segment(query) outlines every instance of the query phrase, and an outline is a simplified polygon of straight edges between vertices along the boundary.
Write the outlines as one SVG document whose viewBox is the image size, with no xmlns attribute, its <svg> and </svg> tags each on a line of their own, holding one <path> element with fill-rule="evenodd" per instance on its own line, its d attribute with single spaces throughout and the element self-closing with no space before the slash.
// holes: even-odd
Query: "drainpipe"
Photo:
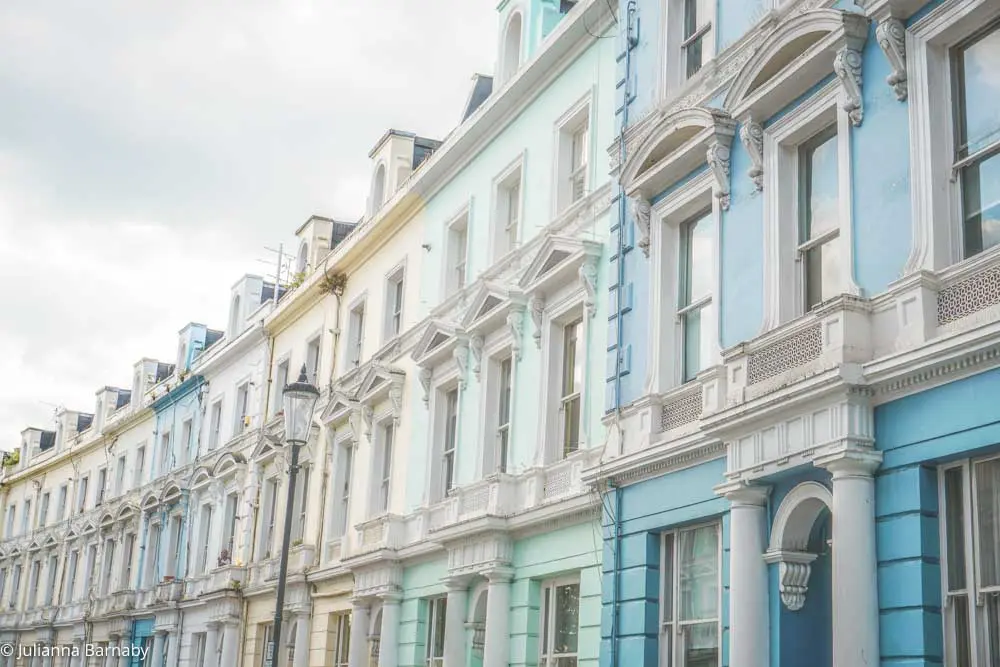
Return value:
<svg viewBox="0 0 1000 667">
<path fill-rule="evenodd" d="M 621 440 L 621 430 L 618 425 L 622 409 L 621 388 L 621 373 L 623 346 L 623 329 L 622 320 L 624 305 L 623 294 L 626 276 L 624 263 L 625 237 L 624 230 L 627 219 L 627 206 L 626 195 L 619 172 L 618 187 L 619 229 L 617 247 L 616 329 L 615 392 L 614 400 L 615 426 Z M 629 90 L 632 70 L 631 53 L 637 42 L 637 0 L 629 0 L 626 6 L 625 45 L 625 82 L 622 109 L 622 119 L 619 132 L 619 171 L 623 168 L 627 158 L 626 143 L 626 131 L 628 127 L 629 107 Z M 614 514 L 611 518 L 613 534 L 613 565 L 611 635 L 611 667 L 619 667 L 618 634 L 618 612 L 620 589 L 619 555 L 621 542 L 620 514 L 621 504 L 621 490 L 616 484 L 608 483 L 614 490 Z"/>
<path fill-rule="evenodd" d="M 329 329 L 333 336 L 330 361 L 330 370 L 328 382 L 328 401 L 332 395 L 337 366 L 337 353 L 341 331 L 341 311 L 344 286 L 332 290 L 336 303 L 334 328 Z M 333 458 L 333 451 L 324 454 L 322 465 L 320 511 L 321 516 L 325 516 L 325 511 L 328 492 L 328 486 Z M 321 519 L 318 523 L 316 530 L 316 545 L 319 550 L 319 562 L 323 562 L 323 558 L 325 546 L 324 542 L 326 522 Z"/>
</svg>

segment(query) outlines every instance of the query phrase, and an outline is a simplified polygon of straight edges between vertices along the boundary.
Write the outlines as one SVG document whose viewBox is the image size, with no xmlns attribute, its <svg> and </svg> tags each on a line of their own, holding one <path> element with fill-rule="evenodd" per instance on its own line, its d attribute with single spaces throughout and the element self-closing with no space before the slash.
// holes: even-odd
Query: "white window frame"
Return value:
<svg viewBox="0 0 1000 667">
<path fill-rule="evenodd" d="M 50 500 L 50 491 L 46 491 L 41 495 L 39 507 L 38 527 L 43 528 L 47 525 Z"/>
<path fill-rule="evenodd" d="M 492 190 L 490 249 L 490 257 L 493 264 L 519 247 L 522 236 L 521 231 L 524 222 L 523 218 L 526 181 L 525 177 L 526 151 L 520 154 L 493 179 Z M 511 220 L 510 207 L 515 202 L 517 206 L 516 216 Z M 516 197 L 511 197 L 510 192 L 516 185 L 517 189 Z"/>
<path fill-rule="evenodd" d="M 320 386 L 321 384 L 319 379 L 322 361 L 322 331 L 320 330 L 312 335 L 306 342 L 305 355 L 305 363 L 308 380 L 315 386 Z M 310 358 L 315 350 L 314 359 Z"/>
<path fill-rule="evenodd" d="M 273 417 L 283 410 L 283 386 L 289 382 L 292 377 L 291 352 L 287 352 L 276 360 L 272 386 L 272 400 L 270 408 L 270 416 Z"/>
<path fill-rule="evenodd" d="M 442 642 L 440 647 L 434 647 L 435 634 L 439 630 L 436 610 L 443 605 L 444 609 L 442 616 L 447 617 L 447 596 L 439 596 L 426 599 L 427 616 L 426 621 L 427 632 L 425 642 L 425 663 L 427 667 L 443 667 L 446 648 L 445 630 L 441 629 Z M 436 648 L 440 648 L 440 655 L 434 655 Z"/>
<path fill-rule="evenodd" d="M 579 429 L 580 437 L 576 452 L 582 451 L 588 447 L 588 435 L 589 404 L 593 380 L 590 376 L 591 341 L 593 329 L 593 318 L 588 315 L 580 289 L 574 284 L 572 291 L 559 301 L 546 305 L 543 318 L 542 351 L 542 374 L 543 398 L 546 408 L 539 419 L 540 438 L 544 448 L 544 463 L 553 463 L 566 459 L 563 455 L 564 417 L 562 409 L 562 375 L 564 326 L 582 319 L 581 333 L 577 345 L 583 368 L 583 383 L 579 391 L 581 421 Z"/>
<path fill-rule="evenodd" d="M 393 458 L 397 449 L 398 441 L 397 425 L 391 417 L 387 419 L 382 419 L 373 424 L 376 455 L 372 457 L 371 491 L 369 517 L 381 516 L 391 511 L 392 491 Z M 392 435 L 387 447 L 387 434 L 391 431 Z"/>
<path fill-rule="evenodd" d="M 225 397 L 221 396 L 212 402 L 209 411 L 209 418 L 208 451 L 211 452 L 218 448 L 221 444 L 221 429 L 224 405 L 223 401 Z"/>
<path fill-rule="evenodd" d="M 452 391 L 457 392 L 457 425 L 454 457 L 452 462 L 457 462 L 457 446 L 461 438 L 461 430 L 462 408 L 464 400 L 464 392 L 456 369 L 450 369 L 430 388 L 428 401 L 430 435 L 429 439 L 430 461 L 427 479 L 427 496 L 431 503 L 439 502 L 447 496 L 446 482 L 444 476 L 445 439 L 447 415 L 447 394 Z M 452 479 L 452 487 L 457 486 Z"/>
<path fill-rule="evenodd" d="M 341 539 L 347 534 L 350 523 L 350 501 L 351 497 L 357 444 L 353 439 L 338 441 L 336 433 L 332 433 L 330 446 L 334 448 L 334 470 L 331 479 L 332 486 L 330 495 L 332 500 L 332 509 L 330 517 L 330 539 L 335 540 Z"/>
<path fill-rule="evenodd" d="M 854 270 L 851 149 L 853 127 L 848 114 L 840 104 L 841 88 L 838 80 L 832 80 L 763 131 L 765 250 L 764 262 L 765 280 L 764 319 L 763 333 L 805 314 L 805 297 L 799 247 L 799 147 L 832 125 L 836 125 L 838 152 L 839 230 L 842 283 L 839 292 L 859 296 L 861 292 L 854 279 Z"/>
<path fill-rule="evenodd" d="M 236 383 L 233 421 L 234 425 L 234 437 L 240 435 L 250 428 L 250 422 L 252 414 L 250 396 L 251 382 L 249 378 L 245 378 Z M 240 406 L 242 394 L 244 405 Z M 243 414 L 240 414 L 242 409 Z"/>
<path fill-rule="evenodd" d="M 107 500 L 107 466 L 103 466 L 97 469 L 97 478 L 98 482 L 95 486 L 95 501 L 94 506 L 97 507 L 103 504 L 105 500 Z"/>
<path fill-rule="evenodd" d="M 167 428 L 160 436 L 161 453 L 160 470 L 160 476 L 170 472 L 173 466 L 173 459 L 171 431 Z"/>
<path fill-rule="evenodd" d="M 469 236 L 472 205 L 471 201 L 462 206 L 461 210 L 454 214 L 445 225 L 445 260 L 444 273 L 442 281 L 442 295 L 446 298 L 456 293 L 469 284 L 468 264 L 469 254 Z"/>
<path fill-rule="evenodd" d="M 274 547 L 278 499 L 280 486 L 277 477 L 266 478 L 263 487 L 265 493 L 264 504 L 264 510 L 261 514 L 261 540 L 260 544 L 261 560 L 267 560 L 273 556 L 272 552 Z"/>
<path fill-rule="evenodd" d="M 342 612 L 333 614 L 335 626 L 336 635 L 333 642 L 333 667 L 349 667 L 349 661 L 351 625 L 351 614 Z"/>
<path fill-rule="evenodd" d="M 500 35 L 499 43 L 498 68 L 498 89 L 512 79 L 516 77 L 524 62 L 524 57 L 527 29 L 524 10 L 519 4 L 512 7 L 503 24 L 503 29 Z M 509 52 L 508 35 L 511 29 L 511 25 L 516 17 L 520 20 L 520 31 L 517 41 L 517 52 L 513 58 Z"/>
<path fill-rule="evenodd" d="M 662 43 L 660 50 L 660 66 L 658 71 L 662 73 L 659 83 L 661 100 L 676 98 L 693 81 L 700 79 L 708 64 L 716 56 L 716 43 L 718 39 L 716 3 L 713 3 L 711 15 L 700 21 L 698 30 L 688 39 L 684 39 L 685 9 L 685 0 L 661 0 L 661 8 L 662 26 L 660 32 Z M 709 36 L 702 44 L 702 61 L 700 70 L 691 76 L 687 76 L 686 68 L 685 45 L 690 43 L 699 35 Z"/>
<path fill-rule="evenodd" d="M 68 491 L 69 485 L 68 482 L 59 486 L 59 493 L 57 497 L 57 505 L 56 522 L 61 521 L 66 518 L 66 511 L 68 500 Z"/>
<path fill-rule="evenodd" d="M 558 588 L 575 585 L 580 589 L 582 580 L 578 574 L 553 578 L 542 582 L 539 601 L 539 620 L 540 624 L 539 633 L 539 667 L 555 667 L 560 664 L 560 658 L 573 658 L 579 661 L 579 643 L 575 654 L 565 653 L 554 653 L 554 639 L 556 632 L 556 614 L 555 593 Z M 550 591 L 548 615 L 546 614 L 545 603 L 545 592 Z M 577 615 L 578 620 L 577 635 L 579 641 L 579 620 L 580 616 L 579 593 Z"/>
<path fill-rule="evenodd" d="M 383 336 L 382 340 L 383 344 L 387 343 L 400 335 L 404 330 L 404 322 L 403 318 L 406 298 L 406 260 L 395 266 L 386 274 L 384 288 L 384 305 Z"/>
<path fill-rule="evenodd" d="M 723 584 L 722 577 L 723 551 L 722 524 L 718 521 L 711 521 L 681 527 L 663 532 L 660 537 L 660 569 L 659 592 L 658 649 L 660 665 L 676 667 L 683 667 L 683 645 L 674 639 L 680 636 L 679 628 L 685 625 L 700 625 L 708 623 L 713 619 L 699 619 L 695 621 L 680 621 L 678 607 L 680 580 L 677 566 L 678 560 L 676 556 L 681 534 L 709 527 L 715 527 L 717 537 L 716 564 L 717 568 L 716 633 L 718 644 L 719 665 L 721 665 L 723 653 L 722 616 L 722 602 Z M 664 589 L 667 584 L 664 580 L 664 574 L 667 570 L 667 557 L 665 541 L 669 535 L 672 539 L 671 567 L 672 580 L 669 584 L 671 589 L 671 599 L 674 605 L 671 610 L 670 630 L 665 629 L 665 606 L 662 602 Z M 669 644 L 663 640 L 667 631 L 672 634 Z M 668 646 L 673 652 L 673 656 L 665 655 Z"/>
<path fill-rule="evenodd" d="M 942 99 L 953 100 L 952 48 L 1000 16 L 1000 7 L 988 0 L 947 0 L 907 27 L 906 53 L 910 157 L 910 189 L 913 229 L 911 253 L 905 269 L 906 274 L 922 269 L 933 271 L 970 261 L 982 254 L 963 260 L 961 179 L 954 179 L 955 143 L 954 103 L 941 104 Z M 995 248 L 988 251 L 992 257 L 1000 250 Z"/>
<path fill-rule="evenodd" d="M 200 573 L 206 572 L 210 569 L 211 563 L 209 555 L 210 544 L 212 532 L 212 523 L 214 512 L 212 503 L 203 503 L 198 517 L 199 527 L 199 540 L 198 559 L 196 567 L 196 571 Z"/>
<path fill-rule="evenodd" d="M 593 163 L 594 142 L 593 138 L 594 130 L 593 113 L 595 94 L 590 90 L 556 121 L 554 131 L 554 190 L 552 194 L 552 216 L 556 216 L 587 196 L 591 184 L 590 167 Z M 575 139 L 581 132 L 584 145 L 581 165 L 573 165 Z M 578 197 L 576 192 L 578 186 L 581 191 Z"/>
<path fill-rule="evenodd" d="M 959 664 L 956 653 L 955 630 L 955 614 L 956 606 L 951 598 L 964 596 L 968 600 L 969 648 L 972 664 L 986 665 L 1000 656 L 988 656 L 990 630 L 985 605 L 979 602 L 987 595 L 1000 596 L 1000 585 L 983 586 L 981 576 L 981 558 L 977 548 L 981 543 L 977 506 L 977 481 L 974 471 L 975 465 L 1000 459 L 999 454 L 963 460 L 938 467 L 939 526 L 942 599 L 942 617 L 946 664 Z M 947 516 L 945 481 L 947 472 L 956 469 L 961 471 L 963 514 L 964 563 L 966 588 L 961 591 L 950 592 L 948 579 Z"/>
<path fill-rule="evenodd" d="M 115 491 L 116 495 L 120 495 L 125 492 L 126 488 L 127 463 L 128 459 L 126 452 L 118 456 L 117 462 L 115 486 Z"/>
<path fill-rule="evenodd" d="M 301 543 L 305 541 L 306 534 L 309 486 L 312 466 L 307 462 L 301 464 L 296 480 L 296 489 L 295 496 L 296 500 L 294 524 L 293 525 L 293 542 L 297 540 Z"/>
<path fill-rule="evenodd" d="M 136 534 L 130 532 L 125 535 L 124 544 L 123 559 L 122 578 L 118 586 L 118 590 L 132 590 L 131 581 L 133 570 L 133 565 L 135 552 Z"/>
<path fill-rule="evenodd" d="M 508 473 L 512 470 L 511 447 L 513 442 L 514 400 L 516 393 L 516 358 L 508 341 L 504 341 L 495 352 L 484 352 L 484 364 L 486 368 L 483 396 L 484 400 L 482 413 L 485 427 L 482 475 L 486 476 L 496 473 Z M 503 367 L 506 363 L 510 367 L 506 422 L 502 418 L 502 392 Z"/>
<path fill-rule="evenodd" d="M 75 602 L 75 595 L 77 572 L 79 567 L 80 549 L 74 549 L 70 551 L 68 558 L 66 581 L 66 586 L 60 590 L 60 604 L 65 604 Z M 2 594 L 0 594 L 0 599 L 2 599 Z"/>
<path fill-rule="evenodd" d="M 367 320 L 367 292 L 364 292 L 353 300 L 348 307 L 348 335 L 345 339 L 344 362 L 345 369 L 349 370 L 359 366 L 364 359 L 364 343 Z"/>
<path fill-rule="evenodd" d="M 144 471 L 146 460 L 146 456 L 147 446 L 144 442 L 137 447 L 137 452 L 136 461 L 133 470 L 133 488 L 139 488 L 143 483 Z"/>
<path fill-rule="evenodd" d="M 657 380 L 660 391 L 682 385 L 694 378 L 687 378 L 686 357 L 688 342 L 685 332 L 685 320 L 688 313 L 697 310 L 702 316 L 702 329 L 709 337 L 708 355 L 701 361 L 702 371 L 721 362 L 721 352 L 716 295 L 720 289 L 719 254 L 719 207 L 707 178 L 698 180 L 706 180 L 695 190 L 686 191 L 669 208 L 664 210 L 654 238 L 657 245 L 657 270 L 667 273 L 659 276 L 660 284 L 667 290 L 654 297 L 661 300 L 666 295 L 673 295 L 673 303 L 662 311 L 658 310 L 657 325 L 654 329 L 654 346 L 661 346 L 655 358 L 662 358 L 664 363 L 658 366 L 665 375 Z M 712 290 L 710 294 L 683 306 L 685 284 L 685 231 L 688 226 L 701 218 L 707 212 L 710 218 L 713 232 L 712 275 Z"/>
</svg>

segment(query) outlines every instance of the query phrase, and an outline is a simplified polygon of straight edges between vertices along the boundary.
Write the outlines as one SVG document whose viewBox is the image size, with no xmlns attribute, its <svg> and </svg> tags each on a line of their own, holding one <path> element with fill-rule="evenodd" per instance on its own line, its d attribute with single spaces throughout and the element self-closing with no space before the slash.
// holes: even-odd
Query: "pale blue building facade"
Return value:
<svg viewBox="0 0 1000 667">
<path fill-rule="evenodd" d="M 1000 518 L 1000 437 L 996 434 L 1000 301 L 997 221 L 1000 198 L 1000 80 L 1000 5 L 988 2 L 888 0 L 778 2 L 635 0 L 620 3 L 616 113 L 621 139 L 609 147 L 619 187 L 612 237 L 605 424 L 613 434 L 593 481 L 604 490 L 602 665 L 992 665 L 1000 662 Z"/>
</svg>

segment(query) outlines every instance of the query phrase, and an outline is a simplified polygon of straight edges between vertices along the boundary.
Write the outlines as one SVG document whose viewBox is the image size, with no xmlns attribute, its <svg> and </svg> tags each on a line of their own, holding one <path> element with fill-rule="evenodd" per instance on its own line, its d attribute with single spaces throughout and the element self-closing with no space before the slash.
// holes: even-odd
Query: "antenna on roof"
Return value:
<svg viewBox="0 0 1000 667">
<path fill-rule="evenodd" d="M 285 285 L 284 276 L 290 275 L 291 263 L 293 258 L 292 255 L 283 251 L 283 243 L 276 249 L 268 247 L 263 247 L 267 252 L 273 253 L 277 256 L 277 260 L 268 260 L 258 259 L 259 262 L 276 265 L 276 270 L 274 274 L 265 274 L 265 278 L 272 278 L 275 284 L 275 291 L 274 302 L 277 303 L 278 297 L 278 288 Z"/>
</svg>

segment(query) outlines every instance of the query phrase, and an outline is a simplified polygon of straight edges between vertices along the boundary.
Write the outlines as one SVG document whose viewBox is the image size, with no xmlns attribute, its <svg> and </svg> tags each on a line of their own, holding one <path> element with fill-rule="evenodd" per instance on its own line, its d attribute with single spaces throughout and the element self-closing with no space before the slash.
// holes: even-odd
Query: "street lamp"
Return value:
<svg viewBox="0 0 1000 667">
<path fill-rule="evenodd" d="M 289 481 L 285 512 L 276 605 L 271 639 L 268 646 L 266 665 L 270 667 L 280 664 L 276 658 L 275 647 L 280 645 L 286 580 L 294 505 L 296 478 L 298 470 L 299 450 L 308 440 L 313 418 L 315 405 L 319 397 L 319 390 L 308 381 L 304 363 L 298 381 L 284 386 L 283 391 L 284 419 L 285 432 L 284 440 L 291 448 L 291 455 L 289 467 Z"/>
</svg>

